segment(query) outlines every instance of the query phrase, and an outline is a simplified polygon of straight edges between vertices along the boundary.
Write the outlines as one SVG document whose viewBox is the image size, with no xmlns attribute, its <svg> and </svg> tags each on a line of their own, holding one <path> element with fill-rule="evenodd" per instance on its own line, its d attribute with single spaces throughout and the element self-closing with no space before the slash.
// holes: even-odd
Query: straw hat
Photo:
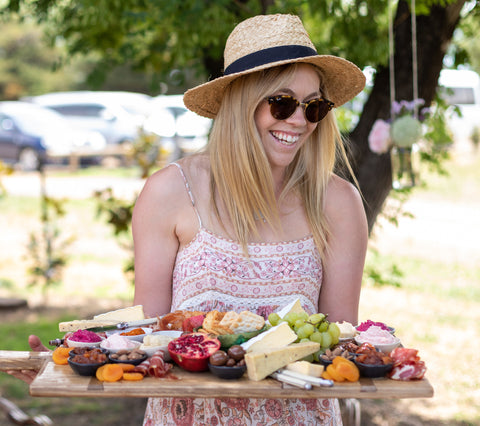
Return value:
<svg viewBox="0 0 480 426">
<path fill-rule="evenodd" d="M 337 108 L 355 96 L 365 87 L 365 77 L 360 69 L 352 63 L 339 57 L 328 55 L 319 55 L 309 37 L 298 16 L 282 14 L 260 15 L 247 19 L 236 26 L 227 40 L 224 52 L 224 75 L 211 81 L 188 90 L 184 96 L 184 102 L 187 108 L 205 117 L 212 118 L 216 116 L 222 100 L 224 91 L 228 84 L 238 77 L 246 74 L 280 65 L 298 62 L 315 64 L 322 71 L 329 98 Z"/>
</svg>

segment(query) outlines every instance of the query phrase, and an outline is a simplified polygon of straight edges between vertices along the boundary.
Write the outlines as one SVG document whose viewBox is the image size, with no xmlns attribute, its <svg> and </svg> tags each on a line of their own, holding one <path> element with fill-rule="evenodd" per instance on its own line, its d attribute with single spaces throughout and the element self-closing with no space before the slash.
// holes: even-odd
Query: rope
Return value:
<svg viewBox="0 0 480 426">
<path fill-rule="evenodd" d="M 417 71 L 418 67 L 417 58 L 417 38 L 416 19 L 415 0 L 411 0 L 411 17 L 412 39 L 412 62 L 413 84 L 413 97 L 415 102 L 419 97 L 418 92 L 418 75 Z M 418 120 L 418 103 L 414 102 L 414 117 Z"/>
<path fill-rule="evenodd" d="M 389 41 L 389 66 L 390 102 L 391 115 L 392 123 L 395 117 L 393 106 L 395 99 L 395 80 L 394 57 L 394 41 L 392 11 L 392 0 L 388 0 L 388 19 Z"/>
<path fill-rule="evenodd" d="M 389 43 L 389 53 L 390 95 L 391 115 L 392 121 L 396 118 L 393 109 L 393 104 L 395 100 L 395 79 L 394 44 L 392 0 L 388 0 L 388 21 Z M 412 70 L 413 92 L 413 99 L 414 101 L 418 99 L 418 70 L 417 47 L 417 32 L 416 23 L 415 0 L 411 0 L 411 18 L 412 40 Z M 414 104 L 414 117 L 418 119 L 418 106 L 416 102 Z"/>
</svg>

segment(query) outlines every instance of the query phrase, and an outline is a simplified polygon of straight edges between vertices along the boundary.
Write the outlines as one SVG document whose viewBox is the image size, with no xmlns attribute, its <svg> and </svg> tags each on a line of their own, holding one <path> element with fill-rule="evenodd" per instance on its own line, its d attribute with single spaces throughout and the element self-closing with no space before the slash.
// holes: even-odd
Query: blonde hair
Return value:
<svg viewBox="0 0 480 426">
<path fill-rule="evenodd" d="M 288 84 L 300 64 L 296 63 L 272 68 L 237 78 L 225 90 L 224 97 L 212 128 L 207 149 L 211 164 L 211 173 L 210 186 L 215 214 L 221 224 L 218 206 L 218 197 L 222 201 L 231 221 L 234 231 L 234 236 L 242 245 L 246 254 L 249 236 L 258 235 L 257 220 L 260 215 L 271 227 L 281 228 L 271 169 L 255 124 L 254 114 L 256 109 L 262 100 Z M 329 228 L 323 210 L 326 188 L 335 166 L 338 156 L 353 176 L 334 114 L 329 113 L 317 126 L 286 170 L 285 183 L 281 197 L 294 191 L 301 197 L 314 240 L 320 254 L 324 258 L 328 245 Z M 328 95 L 322 88 L 322 76 L 320 70 L 313 66 L 318 71 L 320 78 L 320 88 L 322 95 L 328 99 Z"/>
</svg>

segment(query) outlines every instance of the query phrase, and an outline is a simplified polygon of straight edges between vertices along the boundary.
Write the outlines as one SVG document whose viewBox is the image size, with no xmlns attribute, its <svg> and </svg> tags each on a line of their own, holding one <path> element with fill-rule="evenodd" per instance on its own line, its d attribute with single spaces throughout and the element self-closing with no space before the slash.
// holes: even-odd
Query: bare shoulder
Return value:
<svg viewBox="0 0 480 426">
<path fill-rule="evenodd" d="M 332 175 L 327 187 L 325 203 L 325 211 L 327 216 L 336 215 L 341 212 L 343 214 L 350 212 L 353 214 L 357 214 L 364 211 L 361 195 L 354 185 L 342 178 L 336 175 Z"/>
<path fill-rule="evenodd" d="M 175 200 L 184 200 L 186 193 L 185 180 L 184 176 L 187 176 L 187 182 L 189 176 L 197 176 L 206 168 L 205 161 L 201 156 L 192 156 L 192 158 L 185 158 L 177 162 L 177 164 L 170 164 L 151 175 L 147 180 L 139 198 L 145 198 L 146 196 L 153 199 L 157 202 L 164 200 L 168 200 L 170 204 L 175 203 Z"/>
</svg>

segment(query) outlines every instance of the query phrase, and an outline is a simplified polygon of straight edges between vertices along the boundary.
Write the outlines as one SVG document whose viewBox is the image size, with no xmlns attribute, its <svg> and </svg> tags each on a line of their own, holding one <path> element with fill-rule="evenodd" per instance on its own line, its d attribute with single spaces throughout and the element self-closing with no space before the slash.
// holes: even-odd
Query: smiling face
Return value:
<svg viewBox="0 0 480 426">
<path fill-rule="evenodd" d="M 258 106 L 255 112 L 255 124 L 260 135 L 263 146 L 273 172 L 283 173 L 284 169 L 292 162 L 295 156 L 298 151 L 315 129 L 318 124 L 309 122 L 305 117 L 303 106 L 298 106 L 293 114 L 285 120 L 277 120 L 271 115 L 270 106 L 265 99 Z M 319 89 L 320 81 L 318 73 L 314 70 L 312 66 L 305 64 L 301 64 L 297 68 L 293 75 L 293 79 L 286 86 L 269 95 L 288 95 L 292 96 L 302 103 L 321 96 Z"/>
</svg>

